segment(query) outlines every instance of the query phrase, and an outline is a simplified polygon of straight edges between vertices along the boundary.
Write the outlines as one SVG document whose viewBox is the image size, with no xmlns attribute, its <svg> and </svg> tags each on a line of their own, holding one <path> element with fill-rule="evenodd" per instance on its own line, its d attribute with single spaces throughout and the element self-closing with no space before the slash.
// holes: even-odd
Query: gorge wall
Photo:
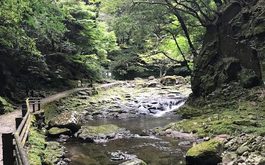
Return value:
<svg viewBox="0 0 265 165">
<path fill-rule="evenodd" d="M 195 65 L 194 74 L 192 78 L 192 87 L 194 96 L 205 96 L 224 84 L 232 82 L 239 82 L 244 88 L 249 88 L 263 84 L 262 77 L 264 68 L 265 46 L 265 0 L 236 0 L 232 1 L 221 9 L 216 19 L 212 24 L 207 26 L 207 30 L 202 49 L 199 55 L 195 60 Z"/>
</svg>

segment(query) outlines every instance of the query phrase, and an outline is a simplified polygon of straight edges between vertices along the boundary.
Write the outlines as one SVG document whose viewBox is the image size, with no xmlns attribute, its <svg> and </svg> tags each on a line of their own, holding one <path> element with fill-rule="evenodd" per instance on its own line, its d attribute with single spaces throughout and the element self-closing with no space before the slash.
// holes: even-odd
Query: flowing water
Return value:
<svg viewBox="0 0 265 165">
<path fill-rule="evenodd" d="M 185 164 L 184 158 L 183 156 L 187 148 L 183 148 L 178 145 L 179 141 L 169 138 L 161 137 L 147 136 L 143 135 L 143 130 L 145 130 L 160 126 L 164 126 L 172 122 L 179 120 L 179 116 L 170 113 L 165 115 L 162 117 L 152 117 L 142 118 L 123 120 L 111 120 L 107 119 L 103 120 L 92 121 L 86 124 L 91 125 L 114 124 L 124 128 L 126 128 L 135 134 L 139 134 L 139 137 L 124 139 L 120 139 L 114 140 L 104 144 L 86 143 L 80 143 L 80 141 L 73 140 L 66 143 L 65 146 L 68 152 L 68 157 L 72 160 L 71 165 L 113 165 L 120 164 L 126 160 L 117 160 L 113 155 L 118 154 L 121 152 L 127 154 L 129 160 L 129 157 L 133 157 L 134 155 L 143 160 L 148 164 L 153 165 L 172 165 Z M 124 159 L 127 157 L 123 155 Z M 179 103 L 182 105 L 184 103 Z"/>
<path fill-rule="evenodd" d="M 68 157 L 72 160 L 71 165 L 117 165 L 129 159 L 136 157 L 143 160 L 150 165 L 176 165 L 185 164 L 184 155 L 187 149 L 187 148 L 178 146 L 179 141 L 170 138 L 162 137 L 148 136 L 143 133 L 143 130 L 153 129 L 152 128 L 164 126 L 170 123 L 175 121 L 180 120 L 180 117 L 171 112 L 173 110 L 183 105 L 184 101 L 182 102 L 178 102 L 178 104 L 173 106 L 168 106 L 165 111 L 150 117 L 142 117 L 124 120 L 103 119 L 99 120 L 94 120 L 87 123 L 89 125 L 114 124 L 127 129 L 131 131 L 131 133 L 140 135 L 133 138 L 130 138 L 113 140 L 103 144 L 89 143 L 82 143 L 76 140 L 68 141 L 65 145 L 68 152 Z"/>
</svg>

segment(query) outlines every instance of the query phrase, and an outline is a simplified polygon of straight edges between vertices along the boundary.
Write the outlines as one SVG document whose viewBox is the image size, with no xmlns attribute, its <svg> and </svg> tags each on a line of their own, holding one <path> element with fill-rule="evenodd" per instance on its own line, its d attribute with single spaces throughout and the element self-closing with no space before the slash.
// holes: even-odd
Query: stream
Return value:
<svg viewBox="0 0 265 165">
<path fill-rule="evenodd" d="M 89 123 L 89 125 L 114 124 L 127 129 L 131 131 L 131 133 L 140 134 L 138 138 L 120 139 L 114 140 L 104 144 L 88 143 L 82 143 L 74 140 L 66 143 L 65 146 L 68 152 L 69 150 L 68 157 L 72 160 L 71 164 L 74 165 L 115 165 L 120 163 L 125 160 L 121 160 L 123 155 L 119 155 L 122 157 L 116 160 L 112 153 L 119 152 L 125 153 L 131 156 L 135 155 L 139 158 L 143 160 L 148 164 L 153 165 L 176 165 L 184 163 L 184 156 L 186 149 L 182 148 L 178 145 L 179 141 L 170 138 L 150 136 L 140 136 L 143 130 L 150 129 L 160 126 L 164 126 L 172 122 L 176 121 L 180 119 L 177 115 L 171 115 L 169 116 L 165 116 L 157 118 L 145 118 L 125 120 L 100 120 Z"/>
<path fill-rule="evenodd" d="M 159 95 L 160 90 L 156 90 L 157 92 L 150 90 L 149 94 L 136 95 L 133 100 L 131 96 L 129 100 L 126 104 L 137 103 L 136 109 L 134 114 L 141 114 L 141 116 L 137 116 L 131 117 L 128 112 L 128 117 L 116 119 L 111 117 L 109 118 L 105 115 L 101 118 L 96 118 L 92 120 L 87 120 L 85 124 L 91 126 L 96 126 L 108 124 L 113 124 L 123 128 L 125 128 L 135 135 L 134 137 L 111 140 L 105 143 L 83 143 L 74 138 L 67 141 L 64 145 L 68 151 L 66 156 L 71 159 L 71 165 L 118 165 L 128 160 L 138 158 L 150 165 L 178 165 L 185 164 L 185 160 L 184 156 L 187 150 L 187 146 L 178 145 L 182 141 L 164 136 L 163 137 L 151 135 L 146 133 L 147 131 L 156 127 L 162 127 L 172 122 L 175 122 L 181 119 L 175 112 L 177 109 L 185 104 L 186 97 L 178 92 L 172 93 L 173 92 L 167 93 L 163 92 L 163 96 Z M 143 115 L 141 111 L 146 111 L 146 107 L 151 113 Z M 160 106 L 156 110 L 151 106 L 156 104 Z M 113 116 L 112 114 L 108 114 L 109 116 Z M 166 94 L 170 97 L 165 97 Z"/>
</svg>

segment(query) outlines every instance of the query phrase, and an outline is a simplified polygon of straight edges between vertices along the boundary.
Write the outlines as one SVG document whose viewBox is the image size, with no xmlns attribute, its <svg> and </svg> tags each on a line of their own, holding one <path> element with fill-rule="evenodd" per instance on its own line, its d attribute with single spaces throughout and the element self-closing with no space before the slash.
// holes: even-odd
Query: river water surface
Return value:
<svg viewBox="0 0 265 165">
<path fill-rule="evenodd" d="M 131 156 L 136 155 L 140 159 L 144 160 L 147 164 L 154 165 L 176 165 L 185 164 L 184 157 L 185 152 L 187 148 L 183 148 L 178 145 L 179 141 L 169 138 L 164 137 L 146 136 L 143 135 L 143 130 L 151 129 L 155 127 L 164 126 L 170 123 L 181 119 L 178 116 L 171 113 L 161 117 L 154 117 L 133 119 L 123 120 L 99 120 L 88 123 L 88 125 L 114 124 L 127 129 L 131 131 L 131 133 L 139 134 L 139 138 L 120 139 L 114 140 L 104 144 L 88 143 L 80 143 L 80 141 L 73 140 L 66 143 L 65 146 L 69 152 L 67 156 L 72 160 L 71 165 L 116 165 L 125 161 L 123 160 L 115 160 L 112 153 L 120 153 L 118 152 L 126 153 Z"/>
<path fill-rule="evenodd" d="M 83 143 L 75 139 L 68 141 L 64 144 L 68 152 L 67 155 L 71 160 L 71 165 L 119 165 L 119 164 L 136 157 L 143 160 L 149 165 L 178 165 L 185 164 L 185 160 L 184 156 L 187 150 L 187 148 L 179 146 L 179 140 L 178 140 L 167 137 L 163 137 L 151 135 L 147 135 L 144 130 L 148 130 L 157 127 L 162 127 L 172 122 L 180 121 L 180 117 L 172 110 L 176 110 L 185 103 L 183 96 L 178 93 L 175 98 L 183 98 L 179 100 L 172 101 L 172 97 L 165 101 L 165 96 L 161 97 L 163 102 L 164 110 L 154 115 L 148 116 L 137 117 L 126 119 L 113 119 L 105 118 L 88 121 L 86 124 L 92 126 L 96 126 L 106 124 L 114 124 L 122 128 L 128 129 L 133 134 L 137 134 L 134 137 L 121 139 L 112 140 L 106 143 Z M 155 101 L 150 98 L 150 102 Z M 155 97 L 152 93 L 152 97 Z M 144 98 L 150 97 L 148 96 Z"/>
</svg>

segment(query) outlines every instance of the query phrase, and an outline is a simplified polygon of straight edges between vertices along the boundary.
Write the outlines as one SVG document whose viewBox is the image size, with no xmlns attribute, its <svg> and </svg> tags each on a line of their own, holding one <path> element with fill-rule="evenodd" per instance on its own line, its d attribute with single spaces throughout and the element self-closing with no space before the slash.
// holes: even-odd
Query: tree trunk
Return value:
<svg viewBox="0 0 265 165">
<path fill-rule="evenodd" d="M 181 15 L 177 9 L 172 9 L 175 11 L 173 11 L 175 16 L 176 16 L 180 24 L 185 36 L 187 39 L 189 46 L 194 57 L 198 56 L 197 55 L 197 52 L 192 42 L 189 34 L 188 29 L 186 25 L 184 20 L 183 19 Z"/>
</svg>

